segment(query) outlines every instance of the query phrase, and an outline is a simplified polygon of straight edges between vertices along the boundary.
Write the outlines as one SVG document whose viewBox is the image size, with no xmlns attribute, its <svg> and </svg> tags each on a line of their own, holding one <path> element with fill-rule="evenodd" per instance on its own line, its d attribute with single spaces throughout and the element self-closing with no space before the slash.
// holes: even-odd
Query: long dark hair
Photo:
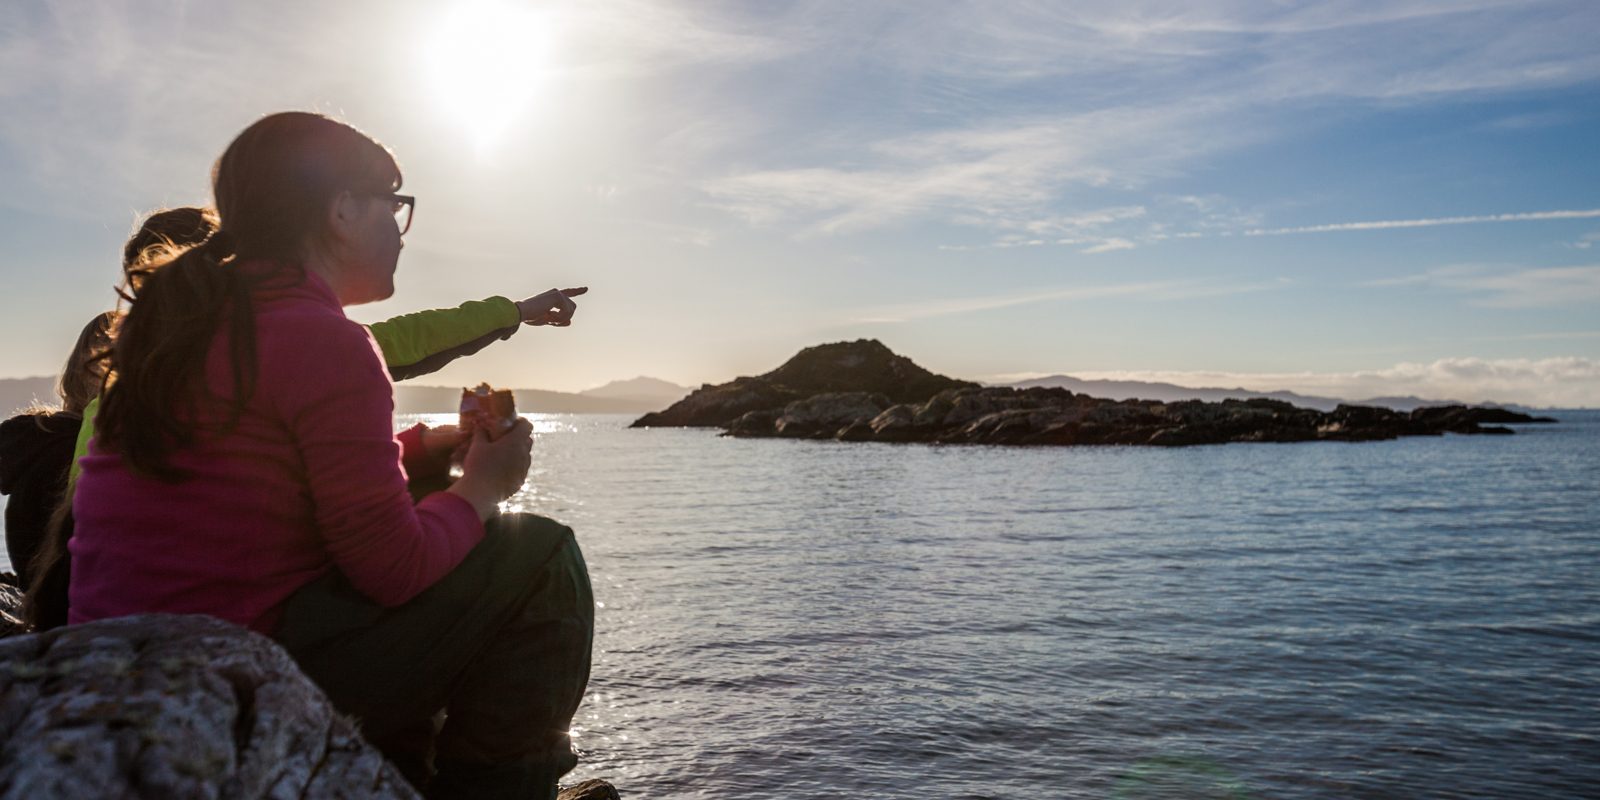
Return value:
<svg viewBox="0 0 1600 800">
<path fill-rule="evenodd" d="M 205 362 L 215 335 L 225 328 L 229 337 L 234 420 L 253 391 L 255 376 L 255 335 L 251 288 L 297 268 L 306 253 L 325 233 L 329 205 L 343 192 L 387 192 L 399 188 L 401 177 L 397 163 L 384 147 L 352 127 L 318 114 L 286 112 L 267 116 L 245 129 L 229 146 L 213 168 L 212 183 L 218 227 L 201 245 L 140 248 L 140 260 L 127 268 L 129 310 L 119 329 L 112 355 L 113 377 L 96 419 L 97 442 L 120 453 L 131 470 L 167 481 L 180 481 L 186 475 L 169 463 L 172 452 L 194 442 Z"/>
</svg>

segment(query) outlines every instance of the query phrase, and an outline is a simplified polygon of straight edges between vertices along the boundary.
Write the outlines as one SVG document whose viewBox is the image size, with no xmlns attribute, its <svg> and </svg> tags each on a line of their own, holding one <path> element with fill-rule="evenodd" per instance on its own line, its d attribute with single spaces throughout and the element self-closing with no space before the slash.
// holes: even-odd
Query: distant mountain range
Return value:
<svg viewBox="0 0 1600 800">
<path fill-rule="evenodd" d="M 674 402 L 689 393 L 690 389 L 653 378 L 641 377 L 623 381 L 615 381 L 596 388 L 573 393 L 533 389 L 513 389 L 518 410 L 524 412 L 551 413 L 605 413 L 630 414 L 646 412 Z M 402 383 L 395 386 L 397 413 L 452 413 L 459 405 L 461 387 L 415 386 Z"/>
<path fill-rule="evenodd" d="M 518 406 L 521 411 L 548 413 L 606 413 L 633 414 L 646 412 L 669 405 L 690 392 L 689 388 L 652 378 L 641 377 L 614 383 L 577 393 L 569 393 L 532 389 L 514 389 Z M 397 413 L 449 413 L 458 407 L 461 387 L 439 386 L 418 386 L 402 383 L 396 385 Z M 0 379 L 0 420 L 37 402 L 56 404 L 55 377 Z"/>
<path fill-rule="evenodd" d="M 1225 398 L 1268 398 L 1286 401 L 1297 406 L 1329 411 L 1341 403 L 1378 406 L 1407 411 L 1418 407 L 1462 404 L 1455 401 L 1428 400 L 1411 396 L 1374 397 L 1355 401 L 1283 391 L 1260 392 L 1241 388 L 1190 388 L 1168 383 L 1082 379 L 1064 374 L 1007 384 L 1021 388 L 1036 386 L 1065 388 L 1076 393 L 1108 399 L 1140 398 L 1165 402 L 1194 399 L 1214 402 Z M 532 389 L 514 389 L 519 409 L 532 412 L 553 413 L 640 413 L 664 409 L 689 394 L 693 389 L 658 379 L 641 376 L 574 393 Z M 416 386 L 404 383 L 396 385 L 397 413 L 447 413 L 458 407 L 460 387 L 440 386 Z M 56 403 L 54 377 L 0 379 L 0 415 L 9 416 L 35 402 Z M 1514 404 L 1505 408 L 1531 410 Z M 1476 405 L 1497 406 L 1493 402 Z"/>
<path fill-rule="evenodd" d="M 0 413 L 7 419 L 18 411 L 36 403 L 59 404 L 59 400 L 55 392 L 56 377 L 31 377 L 29 378 L 0 379 Z"/>
<path fill-rule="evenodd" d="M 1237 388 L 1193 388 L 1158 382 L 1126 381 L 1081 379 L 1063 374 L 1002 385 L 1020 388 L 1038 387 L 1061 387 L 1073 392 L 1106 399 L 1141 399 L 1171 402 L 1193 399 L 1214 402 L 1230 398 L 1242 399 L 1265 398 L 1285 401 L 1299 407 L 1330 411 L 1340 404 L 1375 406 L 1405 411 L 1421 407 L 1456 405 L 1476 405 L 1517 409 L 1523 407 L 1490 403 L 1470 404 L 1449 400 L 1429 400 L 1412 396 L 1390 396 L 1353 400 L 1299 394 L 1291 391 L 1262 392 Z"/>
<path fill-rule="evenodd" d="M 578 394 L 586 397 L 635 401 L 651 409 L 669 405 L 690 393 L 691 388 L 682 386 L 659 379 L 642 376 L 626 380 L 613 381 L 602 386 L 582 391 Z"/>
</svg>

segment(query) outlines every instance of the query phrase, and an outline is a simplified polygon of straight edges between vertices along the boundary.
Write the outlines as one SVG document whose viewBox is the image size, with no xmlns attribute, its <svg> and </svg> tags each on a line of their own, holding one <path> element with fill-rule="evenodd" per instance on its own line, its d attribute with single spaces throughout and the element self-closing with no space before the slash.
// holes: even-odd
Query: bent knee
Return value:
<svg viewBox="0 0 1600 800">
<path fill-rule="evenodd" d="M 558 544 L 575 543 L 573 529 L 553 519 L 529 513 L 508 513 L 492 518 L 486 525 L 487 533 L 506 535 L 524 544 L 553 543 Z"/>
<path fill-rule="evenodd" d="M 495 558 L 516 562 L 529 568 L 535 568 L 554 559 L 577 559 L 581 564 L 582 556 L 571 528 L 549 518 L 527 513 L 501 514 L 487 522 L 485 539 L 480 546 L 489 549 Z"/>
</svg>

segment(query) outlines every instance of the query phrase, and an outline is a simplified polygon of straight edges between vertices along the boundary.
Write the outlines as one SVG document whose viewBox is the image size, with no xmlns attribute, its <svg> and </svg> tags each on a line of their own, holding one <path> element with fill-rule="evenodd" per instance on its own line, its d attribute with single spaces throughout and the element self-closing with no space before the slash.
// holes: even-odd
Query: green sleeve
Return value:
<svg viewBox="0 0 1600 800">
<path fill-rule="evenodd" d="M 455 308 L 429 310 L 403 315 L 370 325 L 369 329 L 380 347 L 386 364 L 392 367 L 414 364 L 436 354 L 473 341 L 493 332 L 517 326 L 522 318 L 515 303 L 507 298 L 497 296 L 478 301 L 469 301 Z"/>
<path fill-rule="evenodd" d="M 79 459 L 88 454 L 88 444 L 93 437 L 94 427 L 94 420 L 98 410 L 100 399 L 97 395 L 89 401 L 85 408 L 69 469 L 69 486 L 75 484 L 80 472 Z"/>
</svg>

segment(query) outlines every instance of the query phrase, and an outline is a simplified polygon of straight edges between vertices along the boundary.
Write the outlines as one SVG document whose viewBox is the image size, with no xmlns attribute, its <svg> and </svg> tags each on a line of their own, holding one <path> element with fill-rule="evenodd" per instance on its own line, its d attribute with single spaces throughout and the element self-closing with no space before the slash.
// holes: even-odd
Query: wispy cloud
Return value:
<svg viewBox="0 0 1600 800">
<path fill-rule="evenodd" d="M 1283 108 L 1421 103 L 1485 93 L 1567 86 L 1600 77 L 1600 59 L 1587 34 L 1600 20 L 1596 7 L 1570 3 L 1529 6 L 1515 2 L 1259 3 L 997 4 L 977 2 L 908 5 L 820 1 L 786 15 L 784 21 L 802 33 L 819 26 L 858 31 L 861 40 L 832 47 L 938 93 L 941 104 L 966 108 L 966 114 L 926 116 L 912 97 L 904 114 L 869 114 L 837 121 L 821 146 L 782 150 L 701 182 L 710 203 L 756 224 L 784 224 L 805 235 L 847 233 L 918 219 L 989 227 L 1002 233 L 1055 214 L 1069 217 L 1097 192 L 1145 188 L 1156 179 L 1184 174 L 1215 155 L 1313 125 L 1317 115 L 1284 115 Z M 886 121 L 929 118 L 939 130 L 908 133 Z M 1153 238 L 1179 238 L 1179 231 L 1145 231 Z M 1045 231 L 1027 239 L 1052 240 Z"/>
<path fill-rule="evenodd" d="M 807 42 L 722 25 L 716 18 L 681 4 L 656 0 L 609 0 L 603 4 L 576 0 L 559 0 L 545 5 L 561 27 L 564 65 L 571 69 L 637 73 L 694 65 L 722 65 L 768 61 L 784 58 L 805 49 Z"/>
<path fill-rule="evenodd" d="M 1567 246 L 1572 249 L 1588 250 L 1593 246 L 1595 242 L 1600 242 L 1600 232 L 1593 232 L 1581 236 L 1578 240 L 1567 243 Z"/>
<path fill-rule="evenodd" d="M 1465 216 L 1335 223 L 1268 229 L 1253 229 L 1242 232 L 1247 236 L 1267 236 L 1335 232 L 1415 228 L 1456 225 L 1600 218 L 1600 209 L 1578 209 Z"/>
<path fill-rule="evenodd" d="M 1387 396 L 1414 396 L 1430 400 L 1455 400 L 1465 402 L 1509 402 L 1552 407 L 1600 407 L 1600 360 L 1575 356 L 1538 359 L 1487 359 L 1475 357 L 1444 358 L 1430 362 L 1404 362 L 1385 368 L 1344 372 L 1248 372 L 1147 370 L 1066 372 L 1083 379 L 1127 380 L 1168 383 L 1195 388 L 1241 388 L 1253 391 L 1289 390 L 1303 394 L 1358 400 Z M 993 377 L 997 383 L 1045 376 L 1045 372 Z"/>
<path fill-rule="evenodd" d="M 1021 305 L 1055 301 L 1075 301 L 1118 297 L 1151 301 L 1175 301 L 1263 291 L 1279 288 L 1286 284 L 1280 282 L 1229 283 L 1195 280 L 1168 280 L 1063 288 L 1048 288 L 1016 293 L 932 300 L 910 303 L 876 306 L 849 311 L 840 324 L 901 323 L 928 318 L 971 313 Z"/>
<path fill-rule="evenodd" d="M 1410 93 L 1570 81 L 1587 69 L 1594 74 L 1586 32 L 1572 27 L 1593 20 L 1593 11 L 1582 4 L 1530 4 L 1513 0 L 1418 0 L 1260 3 L 1231 0 L 1204 3 L 1146 0 L 1118 3 L 1033 3 L 1000 5 L 979 0 L 935 4 L 886 2 L 867 4 L 823 0 L 799 7 L 786 21 L 804 27 L 824 18 L 860 32 L 875 59 L 898 68 L 971 80 L 1012 83 L 1054 77 L 1167 77 L 1230 66 L 1275 92 L 1301 95 L 1336 91 L 1353 95 L 1394 97 Z M 916 23 L 902 24 L 909 10 Z M 1350 56 L 1361 43 L 1361 59 Z"/>
<path fill-rule="evenodd" d="M 1506 308 L 1535 308 L 1600 303 L 1600 265 L 1588 265 L 1491 272 L 1487 267 L 1475 265 L 1453 265 L 1414 275 L 1368 281 L 1366 286 L 1423 286 L 1474 295 L 1473 303 L 1480 306 Z"/>
<path fill-rule="evenodd" d="M 1043 239 L 1009 235 L 985 245 L 945 246 L 941 249 L 964 250 L 1029 246 L 1094 244 L 1080 252 L 1097 253 L 1135 247 L 1142 243 L 1176 240 L 1248 236 L 1253 237 L 1420 228 L 1440 226 L 1566 220 L 1600 218 L 1600 209 L 1583 209 L 1503 213 L 1499 214 L 1333 223 L 1268 229 L 1235 227 L 1242 221 L 1259 222 L 1259 215 L 1247 215 L 1242 212 L 1221 213 L 1196 204 L 1205 216 L 1199 220 L 1184 220 L 1192 226 L 1189 230 L 1175 230 L 1165 223 L 1149 223 L 1141 233 L 1128 232 L 1116 237 Z M 1564 245 L 1572 249 L 1590 249 L 1600 238 L 1600 233 L 1591 233 Z M 1089 217 L 1103 224 L 1128 220 L 1136 217 Z M 1410 278 L 1401 282 L 1419 282 L 1421 278 Z"/>
<path fill-rule="evenodd" d="M 1135 243 L 1126 239 L 1114 237 L 1092 246 L 1079 251 L 1086 254 L 1095 254 L 1111 252 L 1121 250 L 1133 249 L 1137 246 Z"/>
<path fill-rule="evenodd" d="M 1488 123 L 1486 127 L 1493 130 L 1508 131 L 1519 131 L 1551 127 L 1570 123 L 1579 118 L 1572 110 L 1564 109 L 1563 110 L 1513 114 L 1501 117 Z"/>
<path fill-rule="evenodd" d="M 1144 218 L 1148 215 L 1148 210 L 1143 204 L 1102 208 L 1067 214 L 1058 214 L 1035 218 L 1012 219 L 984 217 L 977 214 L 955 218 L 956 223 L 987 226 L 1003 230 L 1014 230 L 1037 236 L 1052 236 L 1079 235 L 1101 229 L 1106 226 Z"/>
<path fill-rule="evenodd" d="M 880 141 L 870 146 L 869 166 L 850 168 L 832 166 L 760 170 L 709 180 L 701 186 L 714 205 L 760 225 L 787 219 L 799 221 L 803 232 L 830 234 L 873 228 L 928 213 L 957 223 L 1042 233 L 1085 228 L 1143 213 L 1127 207 L 1106 212 L 1054 213 L 1050 210 L 1059 192 L 1069 187 L 1136 186 L 1199 154 L 1236 140 L 1198 136 L 1174 143 L 1167 132 L 1174 128 L 1203 129 L 1212 124 L 1207 116 L 1182 107 L 1133 107 L 1089 112 L 1032 121 L 911 135 Z"/>
<path fill-rule="evenodd" d="M 1056 288 L 1009 294 L 937 300 L 870 307 L 851 312 L 846 323 L 899 323 L 922 319 L 975 312 L 1049 301 L 1076 300 L 1136 295 L 1151 295 L 1171 291 L 1183 285 L 1180 281 L 1157 281 L 1090 287 Z"/>
<path fill-rule="evenodd" d="M 1071 214 L 1010 219 L 1001 216 L 985 217 L 966 215 L 951 220 L 958 224 L 1010 231 L 987 243 L 960 245 L 942 244 L 938 249 L 962 251 L 1021 247 L 1064 246 L 1078 247 L 1081 253 L 1094 254 L 1123 250 L 1154 242 L 1233 235 L 1245 226 L 1259 225 L 1261 213 L 1240 209 L 1219 195 L 1157 195 L 1146 205 L 1118 206 Z"/>
</svg>

